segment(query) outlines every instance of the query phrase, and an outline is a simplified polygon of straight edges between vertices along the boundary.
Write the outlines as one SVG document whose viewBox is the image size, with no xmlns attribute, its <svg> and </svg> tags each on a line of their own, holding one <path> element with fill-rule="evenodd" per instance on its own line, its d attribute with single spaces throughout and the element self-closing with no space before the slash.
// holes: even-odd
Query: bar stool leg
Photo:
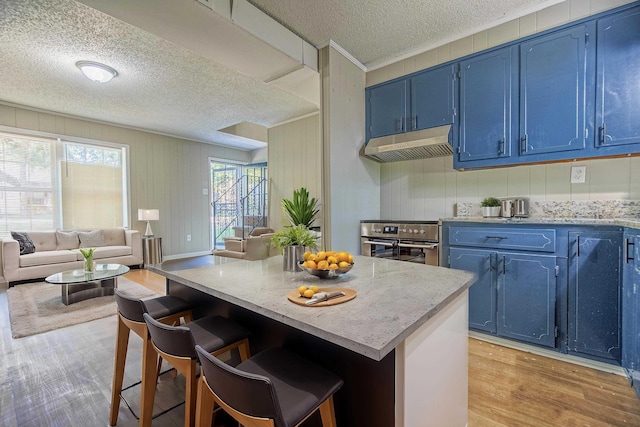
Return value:
<svg viewBox="0 0 640 427">
<path fill-rule="evenodd" d="M 197 392 L 196 365 L 196 360 L 191 360 L 188 367 L 186 367 L 185 377 L 186 379 L 185 413 L 185 426 L 193 427 L 195 424 L 196 402 Z"/>
<path fill-rule="evenodd" d="M 152 418 L 157 378 L 157 354 L 151 340 L 148 336 L 143 339 L 143 353 L 142 376 L 141 401 L 141 407 L 139 423 L 139 427 L 150 427 L 152 422 Z"/>
<path fill-rule="evenodd" d="M 115 426 L 117 422 L 121 397 L 120 396 L 123 382 L 126 358 L 128 347 L 128 343 L 130 332 L 129 328 L 125 325 L 120 316 L 118 316 L 117 324 L 116 345 L 115 353 L 114 370 L 112 386 L 112 392 L 110 413 L 109 426 Z"/>
<path fill-rule="evenodd" d="M 322 403 L 319 408 L 320 413 L 322 421 L 322 427 L 336 427 L 335 411 L 334 408 L 333 395 L 332 395 Z"/>
<path fill-rule="evenodd" d="M 213 423 L 215 416 L 214 410 L 215 402 L 212 395 L 204 381 L 203 377 L 201 374 L 198 384 L 198 390 L 196 408 L 196 427 L 211 427 Z"/>
</svg>

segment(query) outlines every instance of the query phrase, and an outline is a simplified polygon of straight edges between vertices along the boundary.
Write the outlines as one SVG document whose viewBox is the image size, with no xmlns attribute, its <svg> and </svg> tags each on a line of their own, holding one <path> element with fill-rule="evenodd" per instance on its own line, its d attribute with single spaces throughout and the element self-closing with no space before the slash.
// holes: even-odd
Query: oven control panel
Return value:
<svg viewBox="0 0 640 427">
<path fill-rule="evenodd" d="M 385 223 L 361 222 L 361 237 L 368 237 L 391 238 L 419 240 L 438 241 L 438 223 L 427 223 Z"/>
</svg>

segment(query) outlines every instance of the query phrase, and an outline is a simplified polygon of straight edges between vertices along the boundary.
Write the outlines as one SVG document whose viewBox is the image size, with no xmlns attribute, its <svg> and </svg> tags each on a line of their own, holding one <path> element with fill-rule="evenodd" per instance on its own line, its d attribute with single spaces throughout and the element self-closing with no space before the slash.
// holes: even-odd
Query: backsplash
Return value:
<svg viewBox="0 0 640 427">
<path fill-rule="evenodd" d="M 577 200 L 573 201 L 551 201 L 531 202 L 529 208 L 529 218 L 575 218 L 598 219 L 640 219 L 640 200 Z M 457 203 L 456 217 L 482 217 L 480 203 Z"/>
</svg>

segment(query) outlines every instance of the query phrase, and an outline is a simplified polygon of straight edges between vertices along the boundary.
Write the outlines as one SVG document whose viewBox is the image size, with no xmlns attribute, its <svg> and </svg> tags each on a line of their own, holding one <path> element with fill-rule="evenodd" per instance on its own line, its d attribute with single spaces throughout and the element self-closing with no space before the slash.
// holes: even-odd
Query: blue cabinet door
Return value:
<svg viewBox="0 0 640 427">
<path fill-rule="evenodd" d="M 640 144 L 640 91 L 638 70 L 640 70 L 640 8 L 635 8 L 598 20 L 597 59 L 597 74 L 596 123 L 598 130 L 597 143 L 599 147 L 627 144 Z"/>
<path fill-rule="evenodd" d="M 621 263 L 622 233 L 613 231 L 601 232 L 569 232 L 570 249 L 568 313 L 569 328 L 568 332 L 569 350 L 587 355 L 620 361 L 621 357 Z"/>
<path fill-rule="evenodd" d="M 497 331 L 498 335 L 554 348 L 556 339 L 556 256 L 522 254 L 506 252 L 497 252 L 498 284 L 497 288 L 498 304 L 498 318 Z"/>
<path fill-rule="evenodd" d="M 466 167 L 461 163 L 479 160 L 507 158 L 511 156 L 512 147 L 517 139 L 518 131 L 518 61 L 518 51 L 516 47 L 508 47 L 460 62 L 460 130 L 458 155 L 454 159 L 454 168 Z"/>
<path fill-rule="evenodd" d="M 586 146 L 594 146 L 593 124 L 594 110 L 593 94 L 595 90 L 595 23 L 590 22 L 527 41 L 520 45 L 520 156 L 533 156 L 541 154 L 584 150 Z M 539 160 L 553 160 L 564 156 L 542 156 Z"/>
<path fill-rule="evenodd" d="M 410 78 L 410 115 L 407 126 L 408 130 L 419 130 L 449 124 L 453 124 L 455 115 L 454 106 L 456 81 L 455 78 L 455 65 L 449 65 L 420 73 Z"/>
<path fill-rule="evenodd" d="M 626 371 L 636 393 L 640 398 L 640 291 L 640 230 L 628 230 L 625 234 L 623 253 L 624 270 L 623 274 L 622 311 L 622 366 Z"/>
<path fill-rule="evenodd" d="M 406 126 L 405 119 L 407 115 L 407 81 L 405 79 L 367 89 L 367 119 L 368 127 L 367 131 L 368 139 L 383 136 L 399 133 L 406 131 Z"/>
<path fill-rule="evenodd" d="M 496 255 L 494 251 L 456 248 L 450 248 L 450 268 L 453 268 L 473 272 L 477 274 L 476 280 L 469 289 L 469 328 L 493 333 L 496 334 L 496 290 L 495 269 L 493 265 L 493 261 Z"/>
</svg>

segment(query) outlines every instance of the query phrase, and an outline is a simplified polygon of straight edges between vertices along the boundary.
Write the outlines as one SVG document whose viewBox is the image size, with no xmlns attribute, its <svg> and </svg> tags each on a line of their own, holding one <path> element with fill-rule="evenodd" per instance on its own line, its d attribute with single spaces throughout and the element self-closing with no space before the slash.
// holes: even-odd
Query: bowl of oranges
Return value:
<svg viewBox="0 0 640 427">
<path fill-rule="evenodd" d="M 329 251 L 321 251 L 317 253 L 304 252 L 304 260 L 300 262 L 300 266 L 305 272 L 323 279 L 334 278 L 351 270 L 353 266 L 353 257 L 350 253 L 343 251 L 339 252 Z"/>
</svg>

